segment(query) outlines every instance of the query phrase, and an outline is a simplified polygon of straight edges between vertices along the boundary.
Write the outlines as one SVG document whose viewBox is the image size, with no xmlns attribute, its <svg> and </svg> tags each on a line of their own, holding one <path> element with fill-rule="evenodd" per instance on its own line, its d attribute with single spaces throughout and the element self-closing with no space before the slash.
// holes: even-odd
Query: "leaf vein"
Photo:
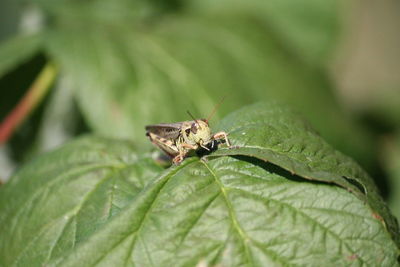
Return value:
<svg viewBox="0 0 400 267">
<path fill-rule="evenodd" d="M 226 203 L 232 223 L 233 228 L 234 228 L 239 235 L 245 250 L 246 257 L 249 264 L 254 265 L 251 258 L 249 249 L 247 243 L 250 240 L 244 232 L 237 220 L 236 216 L 233 210 L 232 204 L 230 202 L 228 198 L 227 193 L 222 183 L 218 178 L 215 172 L 212 170 L 210 166 L 203 161 L 200 161 L 208 170 L 214 178 L 216 183 L 220 188 L 225 204 Z"/>
<path fill-rule="evenodd" d="M 306 213 L 297 208 L 290 204 L 276 199 L 270 198 L 268 198 L 268 201 L 270 201 L 274 202 L 279 205 L 284 206 L 290 209 L 296 214 L 298 214 L 302 216 L 306 219 L 310 221 L 315 225 L 319 226 L 323 231 L 329 234 L 337 240 L 338 240 L 340 246 L 344 245 L 351 253 L 355 254 L 357 252 L 352 249 L 351 245 L 346 242 L 345 239 L 342 238 L 332 230 L 327 227 Z M 265 203 L 267 199 L 264 199 L 254 193 L 243 190 L 238 189 L 234 189 L 242 192 Z M 366 263 L 365 260 L 360 257 L 356 258 L 361 264 Z M 339 248 L 340 252 L 343 249 Z"/>
</svg>

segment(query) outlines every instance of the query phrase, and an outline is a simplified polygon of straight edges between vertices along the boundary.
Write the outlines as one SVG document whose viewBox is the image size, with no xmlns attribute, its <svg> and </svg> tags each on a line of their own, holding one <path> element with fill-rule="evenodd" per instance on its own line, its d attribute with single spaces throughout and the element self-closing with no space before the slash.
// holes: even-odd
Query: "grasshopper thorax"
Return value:
<svg viewBox="0 0 400 267">
<path fill-rule="evenodd" d="M 209 144 L 212 140 L 212 136 L 210 127 L 209 126 L 208 121 L 205 119 L 200 119 L 193 121 L 187 122 L 182 126 L 182 130 L 181 133 L 185 141 L 186 142 L 191 145 L 199 145 L 201 146 Z"/>
</svg>

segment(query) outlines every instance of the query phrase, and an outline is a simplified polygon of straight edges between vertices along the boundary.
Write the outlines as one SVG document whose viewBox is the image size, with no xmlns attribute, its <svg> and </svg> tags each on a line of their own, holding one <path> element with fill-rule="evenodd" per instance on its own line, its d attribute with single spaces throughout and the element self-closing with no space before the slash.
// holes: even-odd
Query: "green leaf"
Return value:
<svg viewBox="0 0 400 267">
<path fill-rule="evenodd" d="M 213 265 L 239 266 L 243 264 L 261 266 L 266 264 L 281 265 L 347 265 L 352 262 L 359 264 L 389 266 L 396 263 L 397 250 L 389 235 L 384 233 L 382 224 L 372 216 L 371 211 L 360 201 L 344 190 L 324 185 L 315 185 L 292 181 L 274 174 L 259 166 L 230 158 L 221 158 L 207 163 L 197 160 L 189 160 L 184 165 L 167 172 L 140 194 L 134 203 L 128 207 L 126 211 L 97 233 L 76 251 L 49 262 L 55 265 L 69 266 L 98 264 L 102 265 L 177 266 L 193 266 L 203 261 Z"/>
<path fill-rule="evenodd" d="M 92 137 L 82 138 L 35 160 L 18 171 L 6 186 L 0 187 L 0 227 L 3 231 L 0 246 L 0 266 L 93 266 L 194 266 L 198 264 L 230 266 L 248 265 L 255 266 L 278 265 L 345 266 L 349 265 L 392 266 L 397 264 L 398 250 L 384 223 L 371 203 L 367 203 L 346 189 L 327 182 L 324 175 L 316 182 L 284 171 L 284 157 L 301 162 L 301 155 L 310 157 L 310 172 L 319 169 L 332 172 L 333 179 L 339 173 L 358 168 L 354 162 L 331 149 L 303 122 L 286 109 L 271 105 L 266 109 L 260 104 L 233 113 L 220 123 L 221 130 L 231 130 L 230 137 L 234 145 L 256 144 L 265 148 L 273 142 L 254 133 L 263 133 L 271 138 L 283 157 L 274 164 L 259 160 L 263 155 L 257 150 L 254 155 L 244 156 L 246 147 L 235 149 L 240 156 L 216 155 L 230 151 L 221 146 L 208 159 L 195 157 L 185 159 L 181 165 L 162 170 L 148 155 L 137 155 L 133 146 L 128 142 Z M 328 158 L 347 161 L 348 168 L 343 167 L 336 172 L 323 165 L 323 156 L 310 153 L 316 141 Z M 306 142 L 306 148 L 297 152 L 287 148 L 295 139 L 302 145 L 302 137 Z M 255 128 L 249 129 L 254 123 L 251 117 L 261 121 Z M 368 177 L 361 181 L 367 183 Z"/>
<path fill-rule="evenodd" d="M 356 162 L 333 148 L 320 137 L 311 127 L 308 123 L 303 120 L 289 108 L 277 103 L 257 103 L 232 113 L 221 121 L 218 128 L 228 132 L 233 148 L 220 148 L 209 157 L 225 155 L 244 155 L 254 157 L 264 161 L 272 163 L 292 173 L 307 179 L 337 184 L 352 192 L 361 199 L 365 199 L 374 210 L 383 217 L 392 235 L 397 238 L 399 229 L 396 219 L 392 216 L 383 200 L 380 196 L 371 178 Z"/>
<path fill-rule="evenodd" d="M 39 50 L 41 43 L 43 37 L 39 34 L 34 35 L 25 35 L 17 36 L 7 40 L 6 42 L 2 42 L 0 46 L 0 77 L 1 77 L 14 68 L 28 60 L 31 57 Z"/>
<path fill-rule="evenodd" d="M 154 176 L 161 172 L 161 167 L 155 165 L 151 159 L 134 155 L 132 146 L 129 142 L 115 141 L 93 138 L 82 138 L 60 149 L 35 160 L 17 173 L 6 186 L 1 188 L 0 201 L 0 224 L 2 229 L 9 229 L 2 232 L 2 241 L 0 247 L 0 266 L 13 266 L 24 265 L 37 266 L 53 257 L 57 257 L 74 248 L 76 244 L 84 241 L 122 210 L 150 180 Z"/>
<path fill-rule="evenodd" d="M 206 0 L 198 1 L 194 0 L 190 2 L 191 11 L 194 12 L 204 11 L 218 14 L 231 12 L 236 13 L 241 13 L 245 12 L 253 14 L 277 35 L 285 47 L 295 52 L 297 56 L 309 63 L 316 64 L 325 63 L 331 57 L 333 50 L 336 46 L 338 37 L 340 30 L 340 18 L 343 8 L 338 1 L 334 0 L 321 1 L 313 0 L 271 0 L 267 1 L 257 0 L 249 0 L 245 1 L 239 0 L 212 0 L 210 1 Z"/>
</svg>

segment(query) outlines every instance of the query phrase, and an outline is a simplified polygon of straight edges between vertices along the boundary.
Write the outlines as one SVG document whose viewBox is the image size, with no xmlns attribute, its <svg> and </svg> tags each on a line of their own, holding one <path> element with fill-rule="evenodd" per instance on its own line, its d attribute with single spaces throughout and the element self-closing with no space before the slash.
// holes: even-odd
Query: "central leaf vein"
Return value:
<svg viewBox="0 0 400 267">
<path fill-rule="evenodd" d="M 252 263 L 252 260 L 249 249 L 247 244 L 250 240 L 246 235 L 242 228 L 241 227 L 238 222 L 231 203 L 229 200 L 227 193 L 224 186 L 216 174 L 205 162 L 200 160 L 200 161 L 208 170 L 214 178 L 216 183 L 219 187 L 221 191 L 224 200 L 226 204 L 228 209 L 229 215 L 231 219 L 233 227 L 239 235 L 243 245 L 245 249 L 246 256 L 248 260 L 249 263 Z"/>
</svg>

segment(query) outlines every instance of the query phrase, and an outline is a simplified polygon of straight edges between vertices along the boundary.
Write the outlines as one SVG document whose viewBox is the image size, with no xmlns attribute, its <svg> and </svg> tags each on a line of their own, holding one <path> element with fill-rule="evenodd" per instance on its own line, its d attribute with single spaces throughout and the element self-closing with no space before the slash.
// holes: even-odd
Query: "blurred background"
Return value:
<svg viewBox="0 0 400 267">
<path fill-rule="evenodd" d="M 263 100 L 287 103 L 299 111 L 332 146 L 353 158 L 372 175 L 396 215 L 400 215 L 400 36 L 400 2 L 395 0 L 372 1 L 306 0 L 113 0 L 0 0 L 0 181 L 5 182 L 16 168 L 31 158 L 54 148 L 81 134 L 90 133 L 132 140 L 139 150 L 148 151 L 151 147 L 144 135 L 144 124 L 188 120 L 187 109 L 197 117 L 206 117 L 223 97 L 228 96 L 211 122 L 215 125 L 226 114 L 244 105 Z"/>
</svg>

